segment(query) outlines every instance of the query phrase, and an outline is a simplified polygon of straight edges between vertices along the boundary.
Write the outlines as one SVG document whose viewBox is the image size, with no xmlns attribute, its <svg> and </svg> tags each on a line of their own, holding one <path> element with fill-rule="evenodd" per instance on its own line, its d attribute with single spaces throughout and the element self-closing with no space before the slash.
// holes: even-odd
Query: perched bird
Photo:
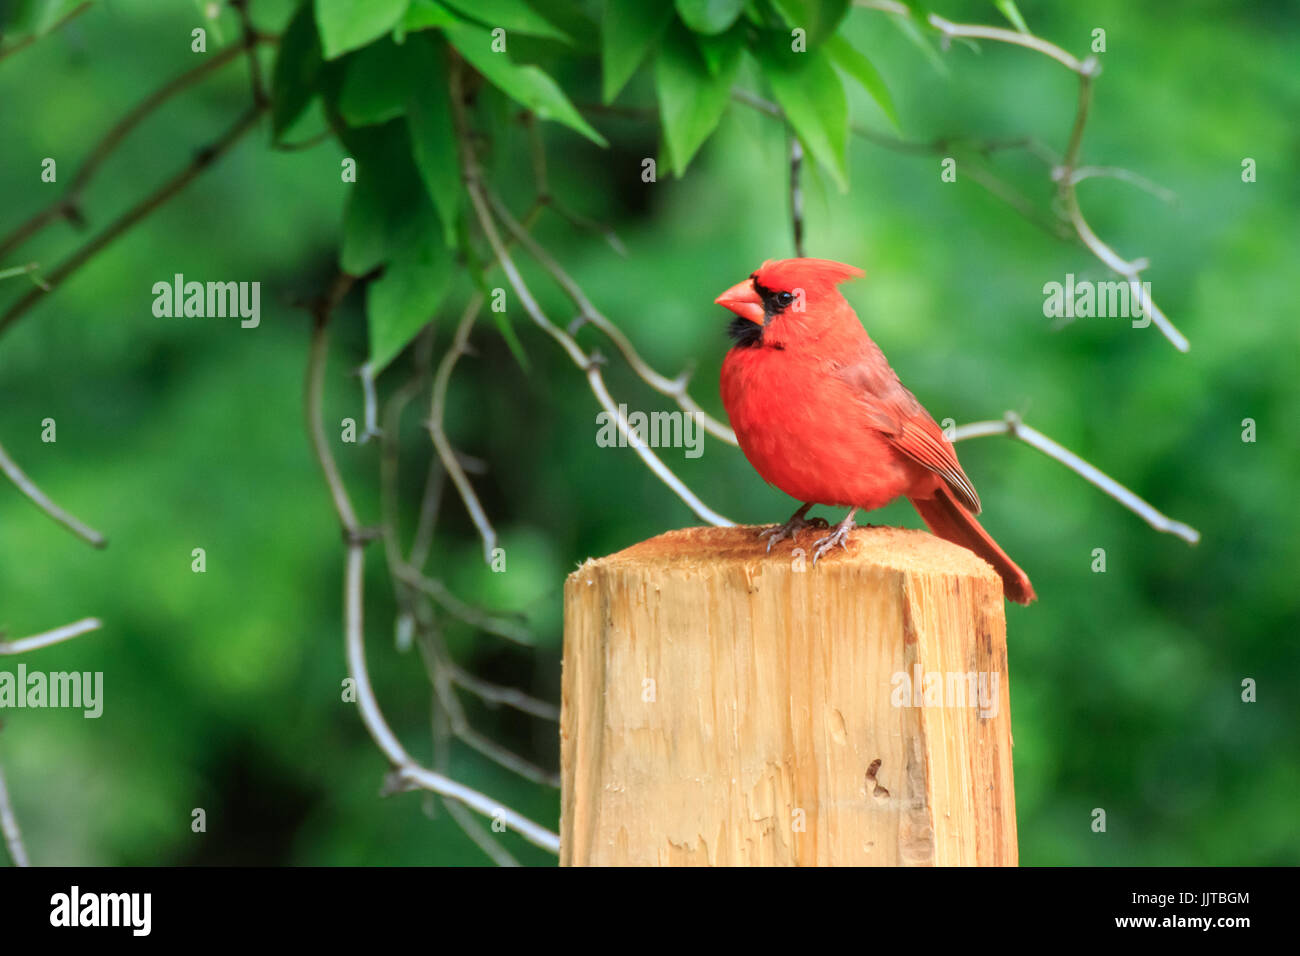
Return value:
<svg viewBox="0 0 1300 956">
<path fill-rule="evenodd" d="M 1024 605 L 1036 599 L 1029 579 L 974 519 L 981 509 L 978 497 L 941 428 L 899 379 L 836 285 L 865 273 L 855 267 L 828 260 L 801 258 L 765 262 L 759 270 L 715 299 L 736 315 L 728 329 L 734 342 L 721 368 L 721 397 L 744 455 L 765 480 L 804 503 L 786 523 L 763 531 L 771 546 L 809 526 L 830 528 L 824 520 L 804 517 L 815 503 L 852 509 L 833 532 L 815 542 L 814 563 L 838 544 L 843 548 L 857 511 L 878 509 L 901 495 L 908 498 L 933 533 L 969 549 L 990 563 L 1002 578 L 1006 597 Z"/>
</svg>

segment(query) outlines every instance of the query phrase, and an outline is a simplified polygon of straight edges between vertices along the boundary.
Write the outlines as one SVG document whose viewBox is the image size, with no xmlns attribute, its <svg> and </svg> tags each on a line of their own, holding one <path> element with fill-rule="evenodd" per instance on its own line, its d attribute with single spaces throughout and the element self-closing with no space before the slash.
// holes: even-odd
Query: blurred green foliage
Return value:
<svg viewBox="0 0 1300 956">
<path fill-rule="evenodd" d="M 540 124 L 553 195 L 578 214 L 613 225 L 628 253 L 548 212 L 534 232 L 660 371 L 696 367 L 693 394 L 714 413 L 727 318 L 711 299 L 765 259 L 791 255 L 785 133 L 775 119 L 718 95 L 733 81 L 783 104 L 818 165 L 806 164 L 808 252 L 867 268 L 847 294 L 902 378 L 940 421 L 996 418 L 1009 408 L 1204 536 L 1196 548 L 1155 531 L 1053 461 L 1003 438 L 965 442 L 958 451 L 984 502 L 986 527 L 1033 577 L 1040 603 L 1008 610 L 1020 854 L 1024 864 L 1279 864 L 1299 861 L 1300 709 L 1296 704 L 1300 515 L 1295 507 L 1297 339 L 1292 277 L 1300 257 L 1300 78 L 1293 4 L 1019 4 L 1034 33 L 1083 55 L 1099 27 L 1107 34 L 1082 160 L 1131 169 L 1177 192 L 1169 206 L 1121 181 L 1090 179 L 1078 188 L 1089 222 L 1125 257 L 1149 257 L 1154 296 L 1193 344 L 1187 355 L 1121 319 L 1081 319 L 1059 328 L 1041 312 L 1045 282 L 1111 277 L 1080 245 L 1054 240 L 964 176 L 941 182 L 940 154 L 896 152 L 844 133 L 827 76 L 840 76 L 852 122 L 886 134 L 893 112 L 906 139 L 1038 137 L 1060 149 L 1073 123 L 1076 78 L 1040 54 L 992 43 L 941 52 L 878 11 L 784 0 L 763 9 L 778 17 L 813 8 L 857 54 L 830 55 L 816 83 L 756 59 L 755 5 L 678 1 L 676 22 L 645 12 L 622 31 L 599 30 L 588 2 L 508 3 L 511 66 L 473 55 L 483 5 L 427 0 L 315 5 L 316 31 L 291 0 L 251 0 L 254 22 L 281 39 L 260 61 L 277 90 L 272 119 L 0 336 L 0 441 L 53 499 L 110 535 L 107 552 L 86 548 L 0 482 L 0 627 L 23 636 L 94 613 L 105 630 L 23 658 L 29 668 L 103 670 L 107 704 L 99 721 L 64 711 L 5 711 L 0 757 L 36 863 L 480 863 L 486 859 L 421 793 L 377 799 L 385 764 L 341 694 L 342 662 L 339 528 L 302 427 L 301 394 L 310 318 L 293 303 L 320 292 L 336 268 L 387 270 L 336 317 L 324 419 L 361 418 L 356 368 L 373 359 L 388 395 L 411 367 L 404 344 L 436 301 L 439 352 L 467 295 L 465 206 L 449 182 L 444 86 L 414 82 L 445 56 L 444 35 L 486 76 L 474 114 L 489 179 L 517 211 L 534 198 L 528 129 L 508 95 L 559 122 Z M 594 398 L 568 359 L 513 306 L 507 316 L 527 355 L 526 373 L 498 331 L 483 321 L 452 383 L 446 424 L 453 443 L 489 466 L 474 482 L 508 552 L 508 574 L 488 573 L 475 532 L 453 492 L 445 495 L 430 569 L 465 599 L 526 613 L 540 639 L 530 651 L 449 623 L 451 650 L 473 672 L 558 702 L 562 580 L 576 563 L 696 519 L 628 450 L 597 448 Z M 123 0 L 95 7 L 0 64 L 5 147 L 0 154 L 0 235 L 59 197 L 92 144 L 132 105 L 241 35 L 234 10 Z M 45 272 L 176 171 L 250 105 L 242 57 L 162 107 L 122 144 L 81 199 L 87 234 L 59 220 L 0 268 L 38 262 Z M 372 677 L 390 723 L 419 759 L 429 759 L 429 686 L 419 661 L 394 649 L 392 587 L 377 548 L 367 558 L 367 629 Z M 664 460 L 708 502 L 741 522 L 784 520 L 792 503 L 759 480 L 737 450 L 707 439 L 701 459 L 665 449 Z M 155 319 L 150 288 L 172 276 L 262 282 L 262 326 L 248 331 L 229 319 Z M 452 774 L 553 827 L 559 798 L 457 746 Z M 465 700 L 476 727 L 548 767 L 558 760 L 555 726 Z M 377 445 L 335 445 L 362 520 L 377 521 Z M 402 431 L 404 523 L 409 532 L 431 450 L 413 412 Z M 1045 211 L 1054 188 L 1042 163 L 1008 150 L 991 163 Z M 0 5 L 12 35 L 49 26 L 74 3 Z M 664 403 L 615 360 L 606 373 L 616 399 L 647 410 Z M 573 308 L 521 254 L 521 268 L 544 308 L 563 325 Z M 1006 24 L 993 3 L 955 0 L 937 11 L 952 21 Z M 896 503 L 871 520 L 919 526 L 912 509 Z M 0 283 L 0 309 L 32 288 L 18 276 Z M 548 863 L 547 855 L 507 834 L 521 862 Z M 306 150 L 272 150 L 271 141 L 307 144 L 333 125 L 338 134 Z M 358 184 L 339 181 L 343 158 L 358 158 Z M 207 53 L 191 52 L 191 29 L 210 29 Z M 58 160 L 58 183 L 39 180 L 44 157 Z M 207 549 L 207 573 L 190 572 L 192 548 Z M 660 158 L 658 182 L 642 182 L 645 157 Z M 191 810 L 207 810 L 208 833 L 191 833 Z M 1243 679 L 1258 680 L 1258 703 L 1241 703 Z M 58 443 L 40 441 L 43 419 L 57 421 Z M 1089 829 L 1096 807 L 1107 810 L 1107 833 Z M 1258 182 L 1241 181 L 1244 158 L 1258 162 Z M 1092 573 L 1093 549 L 1106 549 L 1107 572 Z M 1241 441 L 1245 418 L 1257 422 L 1257 442 Z"/>
</svg>

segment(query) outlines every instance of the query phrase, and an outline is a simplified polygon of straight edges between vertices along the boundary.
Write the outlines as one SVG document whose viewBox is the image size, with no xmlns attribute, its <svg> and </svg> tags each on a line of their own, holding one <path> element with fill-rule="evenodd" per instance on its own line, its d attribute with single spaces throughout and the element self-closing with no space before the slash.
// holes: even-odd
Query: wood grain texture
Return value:
<svg viewBox="0 0 1300 956">
<path fill-rule="evenodd" d="M 970 552 L 923 532 L 889 528 L 857 529 L 848 546 L 812 566 L 806 554 L 819 531 L 810 529 L 767 554 L 753 527 L 687 529 L 670 532 L 605 558 L 587 561 L 567 579 L 561 730 L 562 766 L 561 864 L 569 865 L 1014 865 L 1017 861 L 1004 610 L 1001 581 L 989 566 Z M 985 708 L 967 699 L 971 674 L 984 679 Z M 922 678 L 914 697 L 902 679 Z"/>
</svg>

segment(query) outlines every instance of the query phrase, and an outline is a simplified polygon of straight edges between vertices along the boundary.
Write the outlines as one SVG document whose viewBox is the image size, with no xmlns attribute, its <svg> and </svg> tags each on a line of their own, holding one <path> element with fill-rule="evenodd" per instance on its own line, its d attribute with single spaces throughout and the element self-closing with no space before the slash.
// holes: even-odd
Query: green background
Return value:
<svg viewBox="0 0 1300 956">
<path fill-rule="evenodd" d="M 1125 257 L 1148 256 L 1154 297 L 1192 342 L 1189 354 L 1121 319 L 1082 319 L 1058 329 L 1042 312 L 1044 282 L 1112 278 L 1082 247 L 1050 238 L 963 176 L 942 183 L 938 155 L 908 155 L 853 139 L 847 195 L 810 169 L 806 188 L 808 253 L 862 265 L 869 275 L 845 291 L 900 376 L 938 419 L 983 420 L 1011 410 L 1204 536 L 1198 547 L 1157 532 L 1058 464 L 1006 438 L 965 441 L 958 451 L 983 500 L 985 526 L 1032 577 L 1040 602 L 1007 610 L 1020 850 L 1023 864 L 1292 864 L 1300 862 L 1297 570 L 1300 566 L 1294 281 L 1300 257 L 1300 78 L 1293 3 L 1023 3 L 1020 7 L 1035 32 L 1081 55 L 1099 26 L 1108 38 L 1083 149 L 1084 162 L 1130 168 L 1176 192 L 1170 205 L 1117 180 L 1088 180 L 1078 190 L 1091 225 Z M 0 441 L 51 497 L 111 537 L 106 552 L 86 548 L 0 481 L 0 626 L 16 637 L 96 614 L 104 630 L 21 658 L 28 668 L 104 671 L 106 708 L 99 721 L 61 710 L 3 712 L 0 757 L 34 862 L 48 864 L 463 864 L 487 860 L 422 794 L 377 798 L 385 764 L 341 694 L 342 661 L 339 528 L 302 428 L 301 393 L 310 319 L 291 303 L 319 291 L 335 267 L 345 193 L 336 141 L 297 153 L 271 151 L 267 121 L 186 191 L 106 251 L 0 338 Z M 508 573 L 492 575 L 459 499 L 446 494 L 430 569 L 466 598 L 528 614 L 539 644 L 526 650 L 464 628 L 448 632 L 456 656 L 474 672 L 558 703 L 562 579 L 578 563 L 696 519 L 628 450 L 596 447 L 595 403 L 582 376 L 516 307 L 509 314 L 531 362 L 526 375 L 486 320 L 454 377 L 447 423 L 453 443 L 490 466 L 473 480 L 508 552 Z M 766 259 L 791 255 L 783 134 L 776 122 L 735 103 L 684 178 L 640 181 L 641 158 L 660 155 L 649 69 L 641 69 L 619 101 L 629 114 L 586 113 L 612 145 L 603 151 L 562 126 L 544 125 L 554 192 L 573 208 L 614 225 L 628 252 L 621 258 L 597 236 L 545 215 L 536 233 L 661 372 L 696 367 L 693 394 L 714 414 L 727 317 L 711 300 Z M 60 195 L 91 144 L 130 106 L 204 55 L 189 51 L 200 5 L 115 0 L 0 64 L 0 234 Z M 889 82 L 907 138 L 1037 136 L 1060 150 L 1074 116 L 1076 78 L 1040 55 L 997 44 L 948 51 L 945 76 L 879 12 L 855 10 L 847 31 Z M 83 202 L 92 230 L 110 221 L 217 136 L 249 103 L 242 59 L 160 109 L 103 168 Z M 383 710 L 416 757 L 429 760 L 429 687 L 417 658 L 394 650 L 392 590 L 377 546 L 367 557 L 368 657 Z M 666 448 L 662 457 L 708 503 L 741 522 L 783 521 L 793 503 L 761 482 L 737 450 L 707 438 L 700 460 Z M 188 278 L 261 281 L 262 327 L 243 331 L 233 319 L 155 319 L 150 287 L 180 271 Z M 326 423 L 360 415 L 365 322 L 355 295 L 338 315 L 327 379 Z M 553 828 L 560 799 L 457 746 L 453 775 Z M 479 729 L 554 770 L 559 759 L 555 725 L 465 701 Z M 377 520 L 378 445 L 334 445 L 363 520 Z M 492 148 L 489 175 L 519 212 L 532 185 L 521 133 L 511 132 Z M 994 163 L 1044 210 L 1053 190 L 1042 164 L 1011 151 Z M 1 266 L 58 263 L 81 239 L 59 222 Z M 412 413 L 404 437 L 403 499 L 417 501 L 429 448 Z M 600 101 L 600 78 L 590 58 L 554 73 L 580 107 Z M 616 399 L 648 411 L 665 403 L 614 360 L 607 375 Z M 952 1 L 937 10 L 953 21 L 1000 23 L 992 4 Z M 557 323 L 574 312 L 539 270 L 524 271 Z M 292 4 L 253 0 L 256 22 L 278 32 Z M 439 319 L 439 353 L 469 286 L 462 275 Z M 884 131 L 883 114 L 858 90 L 854 121 Z M 920 527 L 905 502 L 869 520 Z M 525 863 L 552 859 L 510 834 L 503 841 Z M 20 277 L 0 284 L 0 307 L 31 288 Z M 42 158 L 58 160 L 59 184 L 39 182 Z M 380 382 L 384 392 L 402 381 L 406 356 Z M 190 572 L 192 548 L 207 549 L 207 573 Z M 57 420 L 57 444 L 40 442 L 43 418 Z M 322 127 L 318 108 L 299 125 L 303 139 Z M 207 810 L 207 833 L 190 832 L 192 809 Z M 1243 679 L 1258 681 L 1258 703 L 1241 702 Z M 1258 182 L 1241 182 L 1244 157 L 1258 161 Z M 1107 811 L 1107 832 L 1091 832 L 1093 808 Z M 1092 572 L 1093 549 L 1106 549 L 1106 573 Z M 1242 442 L 1245 418 L 1257 422 L 1257 441 Z M 613 352 L 590 328 L 580 341 Z"/>
</svg>

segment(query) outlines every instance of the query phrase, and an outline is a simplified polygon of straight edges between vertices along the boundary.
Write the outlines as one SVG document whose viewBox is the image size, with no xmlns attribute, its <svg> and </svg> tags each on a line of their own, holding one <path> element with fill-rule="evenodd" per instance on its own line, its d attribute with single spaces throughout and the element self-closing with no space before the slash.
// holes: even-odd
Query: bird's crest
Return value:
<svg viewBox="0 0 1300 956">
<path fill-rule="evenodd" d="M 767 260 L 752 276 L 761 287 L 776 291 L 790 290 L 800 288 L 818 292 L 831 290 L 840 283 L 865 275 L 862 269 L 832 260 L 809 258 L 795 258 L 779 260 Z"/>
</svg>

